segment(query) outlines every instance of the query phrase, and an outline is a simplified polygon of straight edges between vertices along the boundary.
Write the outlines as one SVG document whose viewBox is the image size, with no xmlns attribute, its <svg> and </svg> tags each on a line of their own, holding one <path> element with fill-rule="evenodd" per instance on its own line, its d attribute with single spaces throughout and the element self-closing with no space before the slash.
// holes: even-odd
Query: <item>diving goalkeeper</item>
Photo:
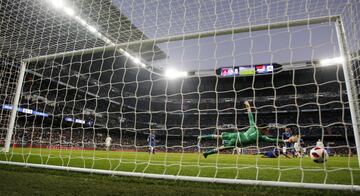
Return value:
<svg viewBox="0 0 360 196">
<path fill-rule="evenodd" d="M 264 135 L 260 132 L 255 124 L 253 115 L 251 111 L 251 107 L 248 101 L 244 102 L 247 112 L 248 112 L 249 124 L 250 128 L 246 130 L 248 131 L 243 132 L 239 132 L 235 133 L 231 132 L 224 132 L 219 135 L 214 134 L 210 135 L 198 136 L 199 141 L 202 139 L 222 139 L 222 146 L 209 150 L 205 151 L 203 154 L 206 159 L 208 155 L 215 154 L 225 149 L 232 149 L 239 146 L 242 146 L 255 143 L 258 141 L 260 142 L 260 141 L 272 143 L 283 142 L 282 140 L 270 138 L 269 137 Z M 265 128 L 262 128 L 262 130 L 265 130 Z"/>
</svg>

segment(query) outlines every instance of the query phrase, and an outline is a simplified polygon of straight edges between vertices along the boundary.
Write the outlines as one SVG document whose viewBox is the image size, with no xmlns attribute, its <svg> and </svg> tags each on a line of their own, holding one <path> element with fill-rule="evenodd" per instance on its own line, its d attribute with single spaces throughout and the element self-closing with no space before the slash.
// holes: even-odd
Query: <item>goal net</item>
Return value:
<svg viewBox="0 0 360 196">
<path fill-rule="evenodd" d="M 211 182 L 360 190 L 359 149 L 359 95 L 360 3 L 356 1 L 282 1 L 149 1 L 101 0 L 86 1 L 74 0 L 30 0 L 12 1 L 0 0 L 0 58 L 0 146 L 4 147 L 0 153 L 0 163 L 96 173 Z M 321 142 L 324 146 L 323 160 L 313 156 L 309 151 Z"/>
</svg>

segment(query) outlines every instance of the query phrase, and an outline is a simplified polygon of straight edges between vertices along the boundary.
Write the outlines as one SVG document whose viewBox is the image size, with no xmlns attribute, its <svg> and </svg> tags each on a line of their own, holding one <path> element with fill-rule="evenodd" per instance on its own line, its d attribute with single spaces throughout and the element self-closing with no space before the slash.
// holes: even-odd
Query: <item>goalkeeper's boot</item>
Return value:
<svg viewBox="0 0 360 196">
<path fill-rule="evenodd" d="M 214 149 L 206 151 L 203 153 L 204 158 L 207 158 L 208 155 L 214 154 L 218 153 L 218 150 L 217 149 Z"/>
</svg>

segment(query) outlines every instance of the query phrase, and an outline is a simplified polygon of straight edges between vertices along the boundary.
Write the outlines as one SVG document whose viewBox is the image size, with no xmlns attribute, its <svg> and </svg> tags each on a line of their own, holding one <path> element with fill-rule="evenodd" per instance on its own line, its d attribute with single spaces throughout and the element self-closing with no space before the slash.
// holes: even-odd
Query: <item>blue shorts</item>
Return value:
<svg viewBox="0 0 360 196">
<path fill-rule="evenodd" d="M 269 158 L 277 158 L 277 156 L 275 156 L 275 154 L 273 152 L 269 151 L 264 153 L 264 157 Z"/>
<path fill-rule="evenodd" d="M 285 147 L 288 148 L 292 148 L 293 147 L 293 143 L 291 143 L 287 142 L 286 144 L 285 142 Z"/>
</svg>

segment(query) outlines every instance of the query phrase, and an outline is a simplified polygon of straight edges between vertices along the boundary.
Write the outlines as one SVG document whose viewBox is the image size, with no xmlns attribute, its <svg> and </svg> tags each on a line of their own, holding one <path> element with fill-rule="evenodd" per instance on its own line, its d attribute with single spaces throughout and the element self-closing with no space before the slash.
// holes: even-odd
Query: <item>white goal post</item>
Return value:
<svg viewBox="0 0 360 196">
<path fill-rule="evenodd" d="M 231 35 L 246 32 L 253 32 L 271 29 L 272 30 L 277 29 L 319 24 L 326 22 L 335 24 L 339 47 L 341 55 L 346 59 L 343 68 L 351 116 L 351 120 L 356 144 L 356 151 L 358 155 L 360 151 L 359 124 L 360 115 L 359 104 L 357 97 L 357 92 L 354 75 L 351 66 L 351 58 L 346 45 L 346 40 L 343 23 L 341 16 L 337 15 L 335 16 L 329 16 L 314 18 L 310 18 L 258 25 L 212 31 L 208 31 L 196 33 L 185 34 L 159 38 L 136 41 L 118 44 L 110 44 L 106 46 L 58 53 L 21 59 L 21 65 L 18 78 L 15 97 L 12 103 L 12 109 L 4 146 L 4 150 L 6 153 L 10 152 L 13 133 L 16 126 L 16 121 L 17 111 L 21 95 L 26 68 L 27 64 L 51 60 L 61 58 L 72 57 L 78 55 L 91 54 L 97 52 L 102 52 L 116 50 L 126 51 L 128 47 L 152 45 L 176 41 L 181 41 L 211 37 L 225 35 Z M 152 178 L 206 182 L 252 185 L 281 186 L 286 187 L 298 187 L 324 189 L 351 190 L 360 191 L 360 185 L 350 185 L 310 183 L 300 183 L 276 181 L 254 180 L 202 177 L 199 176 L 195 177 L 179 175 L 154 174 L 134 172 L 127 172 L 111 170 L 104 170 L 92 168 L 84 168 L 61 166 L 57 166 L 49 164 L 36 164 L 25 162 L 0 161 L 0 164 L 3 164 L 41 168 L 102 174 L 112 175 L 131 176 Z M 360 156 L 357 156 L 359 166 L 360 168 Z M 195 75 L 191 77 L 199 77 Z"/>
</svg>

